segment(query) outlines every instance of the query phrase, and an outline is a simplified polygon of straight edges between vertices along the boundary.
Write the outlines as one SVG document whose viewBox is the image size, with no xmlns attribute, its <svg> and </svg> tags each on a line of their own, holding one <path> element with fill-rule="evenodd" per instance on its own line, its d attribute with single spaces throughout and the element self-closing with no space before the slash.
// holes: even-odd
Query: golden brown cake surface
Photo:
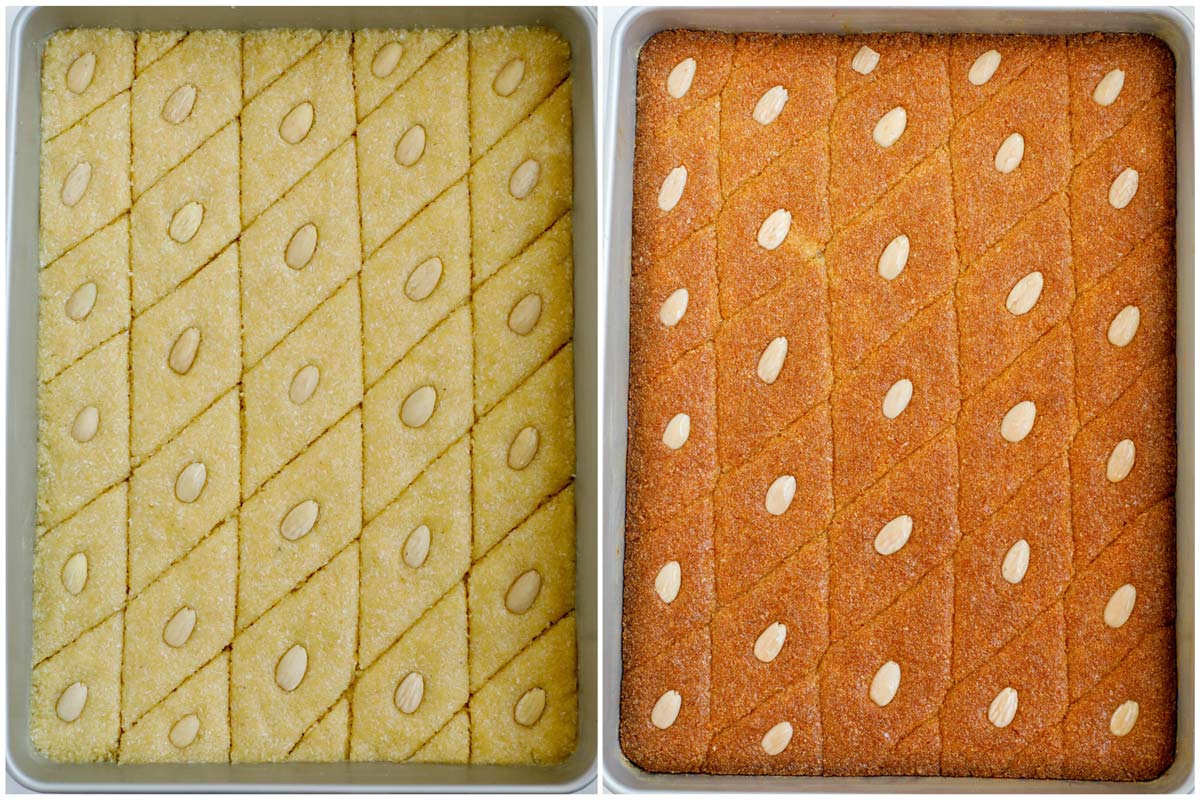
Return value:
<svg viewBox="0 0 1200 800">
<path fill-rule="evenodd" d="M 646 771 L 757 775 L 928 775 L 1138 781 L 1162 775 L 1175 753 L 1175 172 L 1173 58 L 1165 43 L 1144 35 L 778 35 L 669 30 L 650 37 L 639 57 L 633 194 L 621 745 L 625 758 Z"/>
</svg>

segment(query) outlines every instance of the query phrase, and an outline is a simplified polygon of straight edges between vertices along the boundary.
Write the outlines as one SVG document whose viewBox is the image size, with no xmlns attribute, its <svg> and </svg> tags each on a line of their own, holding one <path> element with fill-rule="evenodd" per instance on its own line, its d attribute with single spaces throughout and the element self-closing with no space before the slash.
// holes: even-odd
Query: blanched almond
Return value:
<svg viewBox="0 0 1200 800">
<path fill-rule="evenodd" d="M 1136 458 L 1136 448 L 1134 442 L 1129 439 L 1123 439 L 1115 445 L 1109 456 L 1106 467 L 1106 479 L 1112 483 L 1117 483 L 1125 479 L 1129 474 L 1134 466 Z"/>
<path fill-rule="evenodd" d="M 678 450 L 685 444 L 690 434 L 690 416 L 684 413 L 677 413 L 668 423 L 664 430 L 662 437 L 662 443 L 672 450 Z"/>
<path fill-rule="evenodd" d="M 65 562 L 61 571 L 60 578 L 63 586 L 70 595 L 79 595 L 85 587 L 88 575 L 88 560 L 86 554 L 78 552 L 70 556 Z"/>
<path fill-rule="evenodd" d="M 1007 296 L 1005 305 L 1008 311 L 1015 316 L 1020 316 L 1029 312 L 1037 304 L 1044 287 L 1044 275 L 1039 271 L 1033 271 L 1022 278 L 1014 285 Z"/>
<path fill-rule="evenodd" d="M 787 634 L 787 626 L 778 622 L 773 622 L 762 631 L 756 640 L 753 651 L 757 660 L 763 663 L 770 663 L 778 656 L 786 640 Z"/>
<path fill-rule="evenodd" d="M 683 317 L 687 310 L 689 299 L 689 291 L 685 288 L 680 288 L 672 292 L 660 307 L 659 320 L 665 327 L 674 327 Z"/>
<path fill-rule="evenodd" d="M 878 532 L 874 541 L 874 549 L 881 555 L 888 556 L 894 554 L 904 547 L 911 535 L 914 523 L 912 517 L 908 515 L 900 515 L 887 522 Z"/>
<path fill-rule="evenodd" d="M 872 72 L 878 64 L 880 59 L 880 54 L 864 44 L 856 53 L 851 62 L 851 68 L 862 75 L 866 75 Z"/>
<path fill-rule="evenodd" d="M 175 722 L 168 733 L 168 740 L 176 748 L 183 749 L 189 746 L 195 741 L 200 729 L 200 719 L 195 713 L 186 715 Z"/>
<path fill-rule="evenodd" d="M 511 309 L 508 318 L 508 327 L 515 333 L 522 336 L 528 335 L 538 323 L 542 310 L 542 299 L 539 294 L 530 292 L 523 297 Z"/>
<path fill-rule="evenodd" d="M 687 168 L 681 165 L 671 170 L 661 184 L 657 200 L 658 207 L 665 212 L 669 212 L 677 205 L 681 198 L 687 182 Z"/>
<path fill-rule="evenodd" d="M 431 532 L 428 525 L 422 524 L 412 530 L 406 539 L 402 551 L 402 559 L 410 568 L 417 569 L 421 567 L 427 559 L 431 543 Z"/>
<path fill-rule="evenodd" d="M 431 257 L 421 262 L 410 274 L 406 281 L 404 289 L 406 296 L 415 302 L 420 302 L 432 295 L 439 283 L 443 273 L 443 261 L 438 257 Z"/>
<path fill-rule="evenodd" d="M 521 430 L 513 440 L 508 451 L 507 460 L 509 467 L 515 470 L 521 470 L 527 467 L 535 457 L 540 445 L 540 436 L 538 430 L 530 425 Z"/>
<path fill-rule="evenodd" d="M 191 503 L 198 499 L 206 484 L 207 474 L 205 465 L 201 462 L 191 462 L 178 474 L 175 486 L 175 495 L 181 502 Z"/>
<path fill-rule="evenodd" d="M 422 125 L 417 124 L 410 127 L 403 135 L 397 144 L 395 152 L 395 160 L 402 166 L 408 167 L 417 163 L 423 155 L 426 145 L 426 131 Z"/>
<path fill-rule="evenodd" d="M 901 680 L 901 669 L 897 662 L 889 660 L 879 667 L 872 680 L 869 691 L 869 697 L 878 707 L 884 707 L 891 703 L 897 693 Z"/>
<path fill-rule="evenodd" d="M 61 201 L 68 207 L 73 207 L 81 200 L 89 185 L 92 173 L 92 168 L 89 162 L 82 161 L 75 164 L 65 177 L 61 190 Z"/>
<path fill-rule="evenodd" d="M 514 706 L 513 717 L 516 722 L 525 727 L 531 727 L 539 721 L 543 714 L 546 706 L 547 698 L 546 692 L 538 686 L 524 693 Z"/>
<path fill-rule="evenodd" d="M 73 60 L 66 73 L 66 83 L 68 90 L 75 94 L 82 94 L 91 84 L 94 76 L 97 59 L 94 52 L 89 51 L 82 54 Z"/>
<path fill-rule="evenodd" d="M 168 234 L 173 241 L 182 244 L 186 244 L 196 235 L 203 221 L 205 210 L 202 204 L 197 201 L 190 201 L 178 209 L 172 217 L 168 227 Z"/>
<path fill-rule="evenodd" d="M 1015 404 L 1005 415 L 1002 421 L 1000 430 L 1002 438 L 1011 443 L 1021 442 L 1031 431 L 1036 418 L 1036 406 L 1032 401 L 1026 400 Z"/>
<path fill-rule="evenodd" d="M 774 756 L 784 751 L 789 745 L 794 733 L 792 725 L 786 721 L 778 723 L 768 730 L 761 740 L 761 747 L 767 755 Z"/>
<path fill-rule="evenodd" d="M 761 355 L 757 367 L 756 372 L 760 380 L 769 385 L 773 384 L 777 379 L 783 366 L 788 350 L 788 340 L 784 337 L 777 337 L 770 342 Z"/>
<path fill-rule="evenodd" d="M 1105 607 L 1103 616 L 1106 625 L 1113 629 L 1119 629 L 1127 622 L 1133 611 L 1136 603 L 1137 595 L 1136 589 L 1132 584 L 1126 583 L 1118 588 L 1110 597 Z"/>
<path fill-rule="evenodd" d="M 493 89 L 496 94 L 502 97 L 508 97 L 516 90 L 523 78 L 525 71 L 525 62 L 519 58 L 512 58 L 497 73 L 493 82 Z"/>
<path fill-rule="evenodd" d="M 1132 730 L 1138 719 L 1140 710 L 1139 704 L 1133 700 L 1127 700 L 1115 709 L 1110 719 L 1110 731 L 1114 736 L 1121 737 L 1126 735 Z"/>
<path fill-rule="evenodd" d="M 311 398 L 319 385 L 320 377 L 320 371 L 318 367 L 312 364 L 307 364 L 299 369 L 294 375 L 289 387 L 289 398 L 295 405 L 301 405 Z"/>
<path fill-rule="evenodd" d="M 287 650 L 277 663 L 275 671 L 275 680 L 278 686 L 286 692 L 290 692 L 299 686 L 306 674 L 308 663 L 308 655 L 306 650 L 302 645 L 296 644 Z"/>
<path fill-rule="evenodd" d="M 1007 174 L 1012 172 L 1022 163 L 1025 147 L 1024 137 L 1019 133 L 1015 132 L 1005 138 L 996 152 L 994 160 L 995 169 L 1002 174 Z"/>
<path fill-rule="evenodd" d="M 1103 107 L 1109 106 L 1117 99 L 1124 85 L 1125 75 L 1124 71 L 1120 69 L 1112 69 L 1097 84 L 1093 93 L 1093 101 Z"/>
<path fill-rule="evenodd" d="M 1116 209 L 1124 209 L 1132 200 L 1137 193 L 1139 180 L 1139 173 L 1131 168 L 1125 168 L 1114 180 L 1110 186 L 1108 197 L 1110 205 Z"/>
<path fill-rule="evenodd" d="M 1004 580 L 1013 585 L 1021 583 L 1028 569 L 1030 554 L 1030 547 L 1026 539 L 1019 539 L 1008 550 L 1002 562 L 1001 573 Z"/>
<path fill-rule="evenodd" d="M 893 280 L 901 274 L 907 263 L 910 253 L 910 242 L 907 235 L 901 234 L 890 241 L 880 256 L 877 268 L 880 276 L 889 281 Z"/>
<path fill-rule="evenodd" d="M 1006 727 L 1012 722 L 1018 707 L 1018 692 L 1011 687 L 1006 687 L 998 693 L 989 706 L 988 713 L 988 719 L 995 727 L 1001 729 Z"/>
<path fill-rule="evenodd" d="M 882 405 L 882 413 L 888 419 L 894 419 L 906 410 L 911 400 L 913 393 L 913 384 L 908 378 L 902 378 L 893 383 L 885 395 Z"/>
<path fill-rule="evenodd" d="M 394 703 L 399 710 L 406 714 L 413 714 L 419 707 L 423 699 L 425 687 L 424 677 L 419 672 L 410 672 L 398 684 L 394 694 Z"/>
<path fill-rule="evenodd" d="M 1000 53 L 993 49 L 982 53 L 973 63 L 968 73 L 968 79 L 970 83 L 976 86 L 984 85 L 993 77 L 1001 62 L 1002 58 Z"/>
<path fill-rule="evenodd" d="M 693 81 L 697 65 L 693 58 L 689 57 L 677 63 L 668 76 L 667 83 L 668 94 L 677 99 L 683 97 L 689 90 Z"/>
<path fill-rule="evenodd" d="M 165 625 L 162 634 L 163 641 L 169 646 L 176 649 L 184 646 L 190 638 L 194 630 L 197 619 L 197 612 L 190 607 L 184 606 L 176 611 Z"/>
<path fill-rule="evenodd" d="M 402 422 L 410 428 L 419 428 L 425 425 L 433 415 L 436 405 L 437 393 L 434 387 L 427 385 L 418 388 L 408 395 L 402 404 L 400 417 Z"/>
<path fill-rule="evenodd" d="M 681 567 L 677 561 L 669 561 L 661 567 L 655 578 L 655 592 L 664 603 L 669 604 L 675 600 L 681 588 Z"/>
<path fill-rule="evenodd" d="M 76 682 L 69 685 L 61 694 L 56 704 L 56 713 L 60 720 L 69 723 L 74 722 L 82 713 L 88 697 L 88 688 L 84 683 Z"/>
<path fill-rule="evenodd" d="M 98 431 L 99 419 L 99 410 L 94 406 L 89 405 L 80 410 L 76 416 L 71 427 L 71 435 L 78 443 L 86 443 L 92 440 Z"/>
<path fill-rule="evenodd" d="M 757 102 L 752 114 L 754 120 L 764 126 L 771 124 L 779 116 L 788 100 L 788 93 L 785 87 L 776 85 L 764 92 Z"/>
<path fill-rule="evenodd" d="M 523 199 L 529 195 L 536 186 L 540 178 L 541 167 L 539 161 L 532 159 L 527 159 L 516 168 L 510 177 L 509 186 L 510 195 L 519 200 Z"/>
<path fill-rule="evenodd" d="M 1108 327 L 1107 336 L 1109 342 L 1116 347 L 1125 347 L 1132 341 L 1140 325 L 1140 309 L 1134 305 L 1126 305 L 1113 319 Z"/>
<path fill-rule="evenodd" d="M 301 539 L 312 530 L 319 516 L 319 503 L 315 500 L 309 499 L 296 504 L 283 518 L 280 523 L 279 532 L 282 537 L 289 541 L 295 541 Z"/>
<path fill-rule="evenodd" d="M 889 111 L 880 118 L 873 129 L 873 139 L 880 147 L 887 148 L 896 143 L 905 131 L 907 122 L 906 110 L 901 106 L 897 106 Z"/>
<path fill-rule="evenodd" d="M 184 375 L 188 373 L 194 364 L 201 341 L 201 332 L 196 326 L 190 326 L 180 333 L 173 345 L 168 355 L 168 367 L 177 374 Z"/>
<path fill-rule="evenodd" d="M 70 296 L 65 305 L 65 313 L 68 318 L 76 322 L 82 321 L 90 314 L 94 307 L 98 292 L 97 285 L 91 281 L 87 281 L 79 286 Z"/>
<path fill-rule="evenodd" d="M 285 264 L 292 269 L 299 270 L 308 265 L 313 257 L 318 243 L 318 229 L 314 223 L 310 222 L 303 225 L 294 232 L 285 249 Z"/>
<path fill-rule="evenodd" d="M 181 124 L 191 115 L 197 96 L 197 88 L 191 84 L 185 84 L 178 87 L 166 100 L 161 112 L 162 118 L 170 124 Z"/>
<path fill-rule="evenodd" d="M 514 614 L 522 614 L 530 609 L 538 597 L 542 584 L 541 574 L 536 570 L 530 569 L 520 575 L 510 586 L 505 598 L 505 607 Z"/>
<path fill-rule="evenodd" d="M 797 485 L 795 477 L 790 475 L 783 475 L 778 477 L 773 481 L 766 494 L 765 507 L 768 513 L 774 516 L 779 516 L 785 513 L 793 501 Z"/>
<path fill-rule="evenodd" d="M 372 60 L 371 71 L 376 78 L 383 79 L 392 74 L 398 65 L 403 53 L 403 48 L 396 40 L 384 44 L 377 50 Z"/>
<path fill-rule="evenodd" d="M 782 208 L 774 211 L 762 222 L 757 234 L 757 241 L 759 246 L 767 250 L 773 250 L 779 247 L 788 235 L 792 221 L 792 216 L 790 212 Z"/>
<path fill-rule="evenodd" d="M 282 119 L 278 130 L 280 137 L 289 144 L 296 144 L 305 139 L 312 127 L 315 117 L 314 105 L 307 101 L 303 101 L 291 109 Z"/>
<path fill-rule="evenodd" d="M 656 702 L 651 713 L 651 722 L 658 729 L 665 730 L 672 726 L 677 719 L 681 706 L 681 694 L 673 689 L 662 694 Z"/>
</svg>

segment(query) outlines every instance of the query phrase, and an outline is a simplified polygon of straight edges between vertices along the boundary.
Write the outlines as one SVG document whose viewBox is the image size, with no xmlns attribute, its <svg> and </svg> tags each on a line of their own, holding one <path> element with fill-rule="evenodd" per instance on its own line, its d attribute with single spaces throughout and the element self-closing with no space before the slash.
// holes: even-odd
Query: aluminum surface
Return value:
<svg viewBox="0 0 1200 800">
<path fill-rule="evenodd" d="M 1089 10 L 1085 9 L 753 8 L 638 8 L 626 13 L 614 29 L 609 55 L 605 135 L 607 249 L 601 262 L 604 298 L 603 519 L 604 568 L 602 772 L 610 791 L 859 792 L 1032 792 L 1186 792 L 1194 784 L 1194 432 L 1195 418 L 1194 239 L 1193 88 L 1194 32 L 1191 20 L 1176 9 Z M 1069 34 L 1096 31 L 1152 33 L 1167 42 L 1176 56 L 1177 274 L 1177 602 L 1178 718 L 1176 760 L 1166 773 L 1154 781 L 1138 783 L 932 777 L 779 777 L 652 774 L 635 767 L 621 752 L 618 735 L 620 687 L 628 379 L 629 280 L 637 57 L 643 44 L 656 32 L 674 28 L 791 33 L 851 33 L 885 31 Z"/>
<path fill-rule="evenodd" d="M 9 325 L 7 459 L 7 768 L 16 781 L 38 791 L 167 791 L 572 792 L 588 784 L 596 770 L 597 682 L 596 528 L 598 496 L 596 379 L 598 364 L 596 197 L 595 15 L 593 9 L 577 7 L 281 7 L 223 7 L 48 7 L 24 9 L 14 21 L 9 39 L 7 109 L 8 204 L 7 241 Z M 29 737 L 32 572 L 36 497 L 38 230 L 41 53 L 47 37 L 56 29 L 76 27 L 119 27 L 129 29 L 314 27 L 321 29 L 355 29 L 371 27 L 436 27 L 471 28 L 497 25 L 544 25 L 559 30 L 570 42 L 572 53 L 574 136 L 574 212 L 577 561 L 576 602 L 578 657 L 579 736 L 575 754 L 564 763 L 548 767 L 363 763 L 306 764 L 178 765 L 54 764 L 34 752 Z"/>
</svg>

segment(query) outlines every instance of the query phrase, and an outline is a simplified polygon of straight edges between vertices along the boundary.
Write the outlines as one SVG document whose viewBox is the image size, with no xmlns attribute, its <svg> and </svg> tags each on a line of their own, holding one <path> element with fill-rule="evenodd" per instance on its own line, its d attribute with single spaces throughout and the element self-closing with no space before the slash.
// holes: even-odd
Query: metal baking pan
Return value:
<svg viewBox="0 0 1200 800">
<path fill-rule="evenodd" d="M 574 792 L 594 777 L 597 742 L 597 578 L 596 553 L 598 506 L 597 406 L 598 322 L 594 291 L 597 273 L 596 184 L 595 11 L 578 7 L 168 7 L 94 7 L 27 7 L 14 19 L 8 44 L 7 128 L 8 398 L 7 447 L 7 770 L 18 782 L 37 791 L 221 791 L 492 792 L 519 791 Z M 350 30 L 371 27 L 433 27 L 470 28 L 496 25 L 543 25 L 559 30 L 570 43 L 572 54 L 574 133 L 574 210 L 577 563 L 576 608 L 577 623 L 579 728 L 576 752 L 566 762 L 548 767 L 363 763 L 304 764 L 68 765 L 52 763 L 34 751 L 29 737 L 32 622 L 32 575 L 36 501 L 38 226 L 41 55 L 47 37 L 57 29 L 77 27 L 160 29 L 306 27 Z"/>
<path fill-rule="evenodd" d="M 1193 91 L 1194 33 L 1192 20 L 1176 9 L 1091 10 L 1087 9 L 739 8 L 636 8 L 620 18 L 612 34 L 605 137 L 607 250 L 601 262 L 605 304 L 604 354 L 603 585 L 605 608 L 603 639 L 603 781 L 611 791 L 854 792 L 949 792 L 967 794 L 990 792 L 1187 792 L 1194 784 L 1194 540 L 1195 487 L 1194 168 Z M 618 737 L 621 660 L 621 617 L 625 505 L 631 220 L 637 59 L 642 45 L 657 32 L 674 28 L 787 33 L 851 33 L 887 31 L 1069 34 L 1096 31 L 1151 33 L 1166 41 L 1176 57 L 1177 231 L 1177 435 L 1178 439 L 1177 508 L 1177 594 L 1178 712 L 1176 760 L 1164 774 L 1153 781 L 1137 783 L 931 777 L 778 777 L 654 774 L 642 770 L 623 756 Z"/>
</svg>

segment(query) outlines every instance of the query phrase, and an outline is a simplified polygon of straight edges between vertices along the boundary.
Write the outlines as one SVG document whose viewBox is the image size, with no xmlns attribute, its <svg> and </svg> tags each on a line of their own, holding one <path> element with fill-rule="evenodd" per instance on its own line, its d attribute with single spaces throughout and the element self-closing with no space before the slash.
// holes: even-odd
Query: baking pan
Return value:
<svg viewBox="0 0 1200 800">
<path fill-rule="evenodd" d="M 602 766 L 605 784 L 611 791 L 854 792 L 1140 792 L 1190 792 L 1194 782 L 1194 444 L 1195 406 L 1193 96 L 1194 29 L 1191 20 L 1176 9 L 1090 10 L 1086 9 L 752 8 L 641 8 L 626 12 L 612 33 L 605 137 L 608 248 L 602 261 L 605 300 L 603 444 L 604 577 L 603 696 Z M 621 638 L 627 421 L 631 217 L 637 59 L 642 45 L 656 32 L 675 28 L 786 33 L 853 33 L 888 31 L 1070 34 L 1094 31 L 1151 33 L 1164 40 L 1176 55 L 1177 227 L 1177 435 L 1178 439 L 1177 504 L 1177 595 L 1178 711 L 1176 757 L 1171 767 L 1156 780 L 1140 783 L 932 777 L 778 777 L 653 774 L 636 767 L 621 752 L 618 735 L 621 664 Z"/>
<path fill-rule="evenodd" d="M 8 44 L 7 130 L 7 246 L 9 315 L 7 461 L 7 769 L 17 781 L 38 791 L 323 791 L 572 792 L 586 785 L 594 776 L 597 732 L 597 589 L 596 546 L 598 509 L 597 397 L 598 321 L 594 292 L 597 274 L 596 185 L 595 14 L 591 8 L 567 7 L 278 7 L 24 8 L 14 21 Z M 36 501 L 38 226 L 41 55 L 47 37 L 58 28 L 115 27 L 134 29 L 314 27 L 322 29 L 355 29 L 373 27 L 435 27 L 470 28 L 497 25 L 543 25 L 559 30 L 570 43 L 572 54 L 574 133 L 574 218 L 577 561 L 576 594 L 579 724 L 577 749 L 568 761 L 548 767 L 363 763 L 303 764 L 67 765 L 50 762 L 33 749 L 29 736 L 32 623 L 32 575 Z"/>
</svg>

